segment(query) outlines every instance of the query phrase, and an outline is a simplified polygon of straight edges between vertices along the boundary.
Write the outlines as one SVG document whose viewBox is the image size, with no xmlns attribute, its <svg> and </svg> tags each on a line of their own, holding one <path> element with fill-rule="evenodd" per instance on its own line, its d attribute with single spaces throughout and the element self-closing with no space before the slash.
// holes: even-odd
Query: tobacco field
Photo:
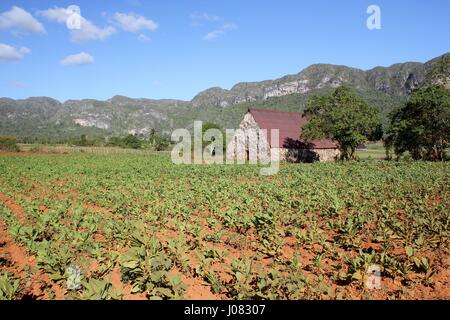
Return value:
<svg viewBox="0 0 450 320">
<path fill-rule="evenodd" d="M 52 155 L 32 154 L 22 155 L 0 154 L 0 299 L 450 299 L 450 210 L 449 163 L 377 161 L 373 160 L 345 163 L 282 164 L 276 176 L 261 176 L 256 165 L 173 165 L 168 155 L 94 155 L 86 154 Z M 380 267 L 380 288 L 367 288 L 368 270 L 375 265 Z"/>
</svg>

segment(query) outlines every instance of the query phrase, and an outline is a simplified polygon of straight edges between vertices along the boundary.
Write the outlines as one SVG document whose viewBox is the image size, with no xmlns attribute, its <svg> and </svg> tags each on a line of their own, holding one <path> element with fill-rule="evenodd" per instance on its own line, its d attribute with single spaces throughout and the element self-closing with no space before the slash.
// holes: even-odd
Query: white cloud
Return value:
<svg viewBox="0 0 450 320">
<path fill-rule="evenodd" d="M 192 21 L 192 25 L 197 26 L 201 26 L 202 24 L 202 22 L 215 22 L 223 20 L 221 17 L 215 15 L 211 15 L 207 13 L 203 12 L 197 12 L 190 14 L 190 18 Z"/>
<path fill-rule="evenodd" d="M 205 12 L 196 12 L 190 14 L 190 18 L 192 22 L 192 26 L 201 27 L 206 25 L 212 28 L 214 27 L 214 30 L 209 32 L 205 35 L 203 37 L 204 40 L 213 40 L 227 33 L 228 31 L 237 30 L 238 28 L 236 24 L 224 21 L 222 17 L 216 15 L 212 15 Z"/>
<path fill-rule="evenodd" d="M 144 16 L 133 13 L 115 13 L 112 18 L 115 24 L 116 24 L 125 31 L 130 32 L 136 33 L 143 30 L 155 31 L 158 27 L 158 23 L 150 19 L 145 18 Z"/>
<path fill-rule="evenodd" d="M 81 52 L 81 53 L 70 55 L 66 57 L 60 61 L 61 64 L 66 66 L 73 65 L 82 65 L 91 64 L 94 62 L 94 58 L 89 54 L 85 52 Z"/>
<path fill-rule="evenodd" d="M 239 27 L 235 24 L 231 23 L 225 23 L 219 28 L 206 34 L 203 38 L 205 40 L 213 40 L 223 35 L 228 31 L 237 30 L 238 28 Z"/>
<path fill-rule="evenodd" d="M 0 61 L 12 61 L 21 60 L 24 56 L 26 54 L 31 52 L 31 50 L 26 47 L 15 48 L 15 47 L 8 45 L 0 43 Z"/>
<path fill-rule="evenodd" d="M 151 38 L 144 34 L 139 34 L 138 39 L 139 41 L 144 42 L 151 42 Z"/>
<path fill-rule="evenodd" d="M 116 32 L 115 28 L 111 26 L 107 26 L 103 28 L 96 26 L 95 24 L 81 16 L 80 17 L 80 29 L 70 29 L 72 42 L 83 42 L 91 40 L 103 40 L 107 38 Z M 38 14 L 42 16 L 51 21 L 59 23 L 66 24 L 66 23 L 73 13 L 67 9 L 58 7 L 54 7 L 43 11 L 39 11 Z"/>
<path fill-rule="evenodd" d="M 23 9 L 14 5 L 11 10 L 0 13 L 0 29 L 12 29 L 14 33 L 45 33 L 46 31 L 43 25 L 33 17 L 30 13 Z"/>
<path fill-rule="evenodd" d="M 104 28 L 100 28 L 96 26 L 90 22 L 84 19 L 82 19 L 81 25 L 81 29 L 77 30 L 71 30 L 72 36 L 72 40 L 75 42 L 82 42 L 92 40 L 103 40 L 107 38 L 116 32 L 115 28 L 111 26 L 108 26 Z"/>
<path fill-rule="evenodd" d="M 39 11 L 38 10 L 38 15 L 39 15 L 51 21 L 54 21 L 60 23 L 66 23 L 67 19 L 70 17 L 71 13 L 68 9 L 56 7 L 50 9 Z"/>
<path fill-rule="evenodd" d="M 206 34 L 204 37 L 205 40 L 211 40 L 215 39 L 221 35 L 223 35 L 225 32 L 226 31 L 222 30 L 218 29 L 220 30 L 215 30 Z"/>
</svg>

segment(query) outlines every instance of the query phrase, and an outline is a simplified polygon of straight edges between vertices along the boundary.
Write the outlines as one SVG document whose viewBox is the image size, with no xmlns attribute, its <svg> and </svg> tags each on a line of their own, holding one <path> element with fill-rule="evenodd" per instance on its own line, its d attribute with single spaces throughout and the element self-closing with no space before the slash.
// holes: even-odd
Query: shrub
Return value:
<svg viewBox="0 0 450 320">
<path fill-rule="evenodd" d="M 19 147 L 17 145 L 16 139 L 15 137 L 5 136 L 0 136 L 0 150 L 5 151 L 9 151 L 16 152 L 20 151 Z"/>
<path fill-rule="evenodd" d="M 128 134 L 123 140 L 123 143 L 124 147 L 128 148 L 137 149 L 141 149 L 142 147 L 142 141 L 136 136 L 132 134 Z"/>
</svg>

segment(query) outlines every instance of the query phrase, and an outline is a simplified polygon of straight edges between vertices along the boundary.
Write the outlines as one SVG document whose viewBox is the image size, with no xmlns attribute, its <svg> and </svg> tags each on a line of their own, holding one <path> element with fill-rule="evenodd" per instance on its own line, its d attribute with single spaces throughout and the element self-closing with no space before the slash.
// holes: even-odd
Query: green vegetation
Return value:
<svg viewBox="0 0 450 320">
<path fill-rule="evenodd" d="M 449 164 L 441 162 L 377 161 L 301 164 L 282 164 L 278 175 L 268 177 L 259 175 L 259 167 L 248 165 L 173 165 L 168 156 L 113 155 L 109 156 L 79 154 L 67 156 L 0 155 L 0 193 L 5 200 L 0 200 L 0 219 L 8 236 L 23 247 L 28 255 L 37 258 L 34 265 L 27 256 L 28 271 L 19 272 L 13 259 L 0 264 L 0 286 L 3 297 L 9 298 L 30 295 L 27 288 L 38 288 L 32 294 L 38 298 L 97 299 L 127 299 L 136 297 L 154 299 L 209 298 L 246 299 L 411 299 L 422 298 L 449 299 L 446 287 L 449 253 Z M 366 290 L 367 269 L 374 264 L 380 265 L 382 274 L 382 290 Z M 66 284 L 70 277 L 66 267 L 71 265 L 81 266 L 82 274 L 79 287 L 67 291 Z M 41 289 L 32 281 L 43 281 L 46 285 Z M 1 254 L 11 246 L 0 246 Z"/>
<path fill-rule="evenodd" d="M 140 150 L 164 151 L 169 149 L 171 142 L 169 137 L 153 130 L 149 136 L 129 134 L 125 136 L 99 137 L 91 136 L 84 134 L 77 138 L 69 139 L 60 138 L 57 143 L 52 140 L 38 139 L 34 142 L 30 143 L 33 140 L 23 139 L 18 140 L 22 142 L 20 145 L 15 151 L 19 151 L 21 149 L 28 151 L 35 151 L 39 152 L 45 150 L 49 152 L 53 149 L 57 153 L 64 153 L 73 151 L 77 149 L 82 150 L 81 152 L 94 151 L 91 147 L 101 150 L 106 150 L 106 148 L 118 148 Z M 60 148 L 63 152 L 57 152 Z"/>
<path fill-rule="evenodd" d="M 394 111 L 391 115 L 391 123 L 386 140 L 387 149 L 393 148 L 397 156 L 401 156 L 404 152 L 408 151 L 414 159 L 420 159 L 436 161 L 441 161 L 445 159 L 445 149 L 450 146 L 450 141 L 448 140 L 450 136 L 450 90 L 440 86 L 430 86 L 418 90 L 413 93 L 404 107 Z"/>
<path fill-rule="evenodd" d="M 15 137 L 4 136 L 0 136 L 0 151 L 18 151 L 19 149 L 17 145 L 17 142 Z"/>
<path fill-rule="evenodd" d="M 437 60 L 434 64 L 431 71 L 427 74 L 426 79 L 425 86 L 435 85 L 446 86 L 448 89 L 450 86 L 450 53 L 449 55 L 445 55 L 436 59 Z"/>
<path fill-rule="evenodd" d="M 218 124 L 210 122 L 206 122 L 202 124 L 202 135 L 204 135 L 206 131 L 208 131 L 210 129 L 216 129 L 222 131 L 222 129 Z"/>
<path fill-rule="evenodd" d="M 15 299 L 18 294 L 19 291 L 20 281 L 16 279 L 11 279 L 9 275 L 7 273 L 5 274 L 0 274 L 0 300 L 10 300 Z"/>
<path fill-rule="evenodd" d="M 210 148 L 211 155 L 216 153 L 217 144 L 215 147 L 216 139 L 215 141 L 216 136 L 209 137 L 205 136 L 205 134 L 208 130 L 213 129 L 218 130 L 221 132 L 223 139 L 221 147 L 223 154 L 226 154 L 227 141 L 226 140 L 226 134 L 224 131 L 218 124 L 210 122 L 206 122 L 202 124 L 203 149 L 204 148 Z M 192 143 L 192 149 L 194 146 L 194 140 Z"/>
<path fill-rule="evenodd" d="M 310 117 L 309 121 L 304 127 L 302 133 L 302 138 L 309 140 L 328 138 L 332 139 L 338 142 L 342 159 L 355 159 L 357 146 L 375 136 L 381 129 L 381 124 L 378 110 L 370 106 L 361 98 L 354 93 L 347 87 L 338 87 L 331 95 L 323 96 L 315 96 L 311 97 L 305 110 L 306 115 Z M 376 136 L 373 140 L 377 140 Z"/>
<path fill-rule="evenodd" d="M 148 140 L 150 144 L 151 148 L 155 149 L 153 150 L 160 151 L 167 150 L 171 143 L 170 138 L 167 136 L 159 134 L 153 129 L 152 130 Z"/>
<path fill-rule="evenodd" d="M 141 149 L 142 147 L 142 142 L 137 136 L 130 134 L 129 135 L 128 135 L 122 140 L 123 146 L 126 147 L 134 149 Z"/>
</svg>

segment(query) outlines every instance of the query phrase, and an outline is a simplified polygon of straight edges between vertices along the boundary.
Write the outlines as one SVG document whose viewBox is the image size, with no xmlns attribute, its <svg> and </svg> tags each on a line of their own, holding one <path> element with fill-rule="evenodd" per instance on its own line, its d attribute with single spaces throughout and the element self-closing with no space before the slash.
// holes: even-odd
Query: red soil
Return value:
<svg viewBox="0 0 450 320">
<path fill-rule="evenodd" d="M 25 223 L 27 222 L 27 218 L 23 208 L 12 199 L 8 196 L 6 194 L 0 193 L 0 201 L 4 202 L 10 211 L 14 214 L 15 214 L 18 219 L 21 223 Z"/>
<path fill-rule="evenodd" d="M 64 194 L 59 194 L 54 192 L 54 191 L 47 187 L 42 184 L 35 181 L 31 180 L 27 178 L 22 178 L 25 182 L 32 185 L 37 189 L 39 193 L 45 196 L 55 196 L 59 199 L 66 199 L 68 195 Z"/>
<path fill-rule="evenodd" d="M 20 294 L 22 298 L 29 297 L 33 299 L 48 299 L 49 293 L 49 289 L 52 289 L 55 295 L 55 299 L 63 299 L 65 292 L 62 288 L 52 282 L 48 277 L 48 276 L 37 270 L 36 261 L 36 257 L 28 255 L 23 247 L 17 245 L 7 232 L 7 228 L 4 222 L 0 220 L 0 257 L 7 263 L 0 266 L 0 271 L 5 271 L 13 274 L 13 275 L 21 280 Z"/>
<path fill-rule="evenodd" d="M 220 300 L 223 298 L 218 295 L 214 294 L 211 290 L 210 285 L 203 280 L 198 277 L 187 276 L 178 270 L 175 269 L 171 272 L 176 275 L 176 274 L 180 275 L 181 281 L 186 286 L 186 290 L 184 294 L 185 298 L 192 300 Z"/>
<path fill-rule="evenodd" d="M 144 293 L 131 293 L 132 286 L 129 283 L 125 284 L 121 281 L 121 276 L 118 265 L 112 271 L 110 274 L 110 282 L 113 286 L 115 288 L 119 290 L 123 293 L 123 298 L 127 300 L 147 300 L 147 299 Z"/>
</svg>

